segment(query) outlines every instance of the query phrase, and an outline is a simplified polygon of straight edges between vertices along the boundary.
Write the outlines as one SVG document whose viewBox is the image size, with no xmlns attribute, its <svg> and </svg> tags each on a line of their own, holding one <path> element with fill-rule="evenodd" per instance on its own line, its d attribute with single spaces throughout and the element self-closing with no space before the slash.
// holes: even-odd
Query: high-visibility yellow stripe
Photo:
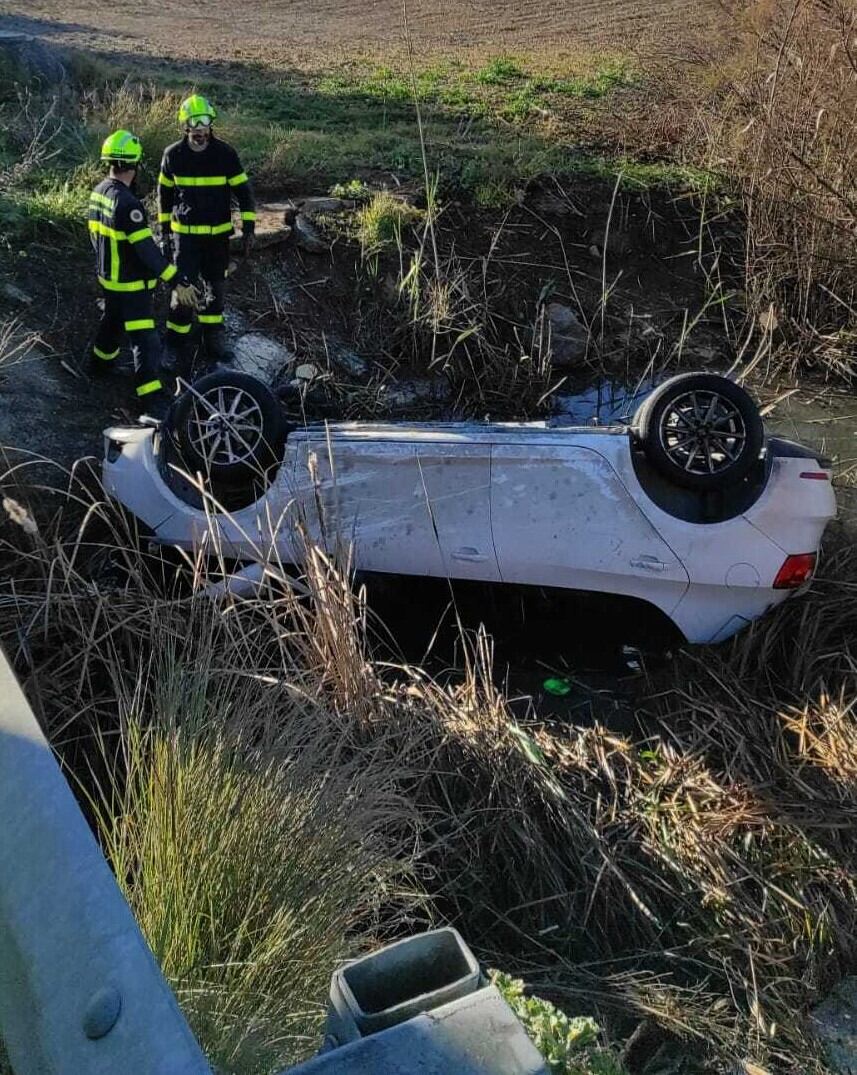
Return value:
<svg viewBox="0 0 857 1075">
<path fill-rule="evenodd" d="M 167 320 L 166 325 L 168 329 L 179 334 L 189 334 L 192 328 L 192 323 L 180 324 Z"/>
<path fill-rule="evenodd" d="M 232 230 L 232 221 L 216 225 L 186 225 L 174 219 L 172 221 L 172 229 L 178 233 L 183 234 L 212 235 L 222 234 Z"/>
<path fill-rule="evenodd" d="M 166 282 L 172 279 L 177 273 L 177 267 L 169 263 L 160 275 L 160 279 Z"/>
<path fill-rule="evenodd" d="M 242 221 L 255 221 L 257 217 L 256 213 L 252 211 L 242 211 L 240 215 Z"/>
<path fill-rule="evenodd" d="M 198 321 L 202 324 L 222 324 L 224 321 L 224 314 L 198 314 Z"/>
<path fill-rule="evenodd" d="M 231 186 L 236 186 L 248 182 L 248 178 L 247 173 L 243 172 L 228 179 L 228 184 Z"/>
<path fill-rule="evenodd" d="M 101 350 L 95 345 L 92 349 L 95 356 L 102 360 L 109 361 L 114 359 L 118 356 L 119 352 L 118 348 L 110 354 Z"/>
<path fill-rule="evenodd" d="M 178 186 L 199 186 L 204 187 L 225 186 L 227 183 L 227 176 L 174 176 L 174 184 Z"/>
<path fill-rule="evenodd" d="M 138 320 L 125 321 L 124 324 L 125 330 L 129 332 L 138 331 L 155 328 L 155 323 L 153 319 L 136 319 Z"/>
<path fill-rule="evenodd" d="M 112 282 L 118 282 L 120 270 L 119 245 L 119 240 L 116 236 L 111 236 L 110 240 L 110 245 L 111 261 L 110 259 L 111 270 L 110 277 Z"/>
<path fill-rule="evenodd" d="M 173 188 L 175 185 L 174 181 L 170 179 L 161 171 L 158 177 L 158 184 L 168 188 Z"/>
<path fill-rule="evenodd" d="M 109 210 L 112 213 L 115 209 L 115 202 L 100 193 L 92 192 L 90 195 L 90 202 Z"/>
<path fill-rule="evenodd" d="M 161 381 L 156 379 L 141 385 L 136 388 L 136 393 L 138 397 L 142 396 L 161 390 L 163 386 Z"/>
<path fill-rule="evenodd" d="M 157 280 L 138 280 L 121 282 L 103 277 L 98 277 L 98 281 L 104 289 L 114 291 L 129 292 L 145 290 L 151 290 L 156 288 Z"/>
<path fill-rule="evenodd" d="M 111 228 L 98 220 L 90 219 L 88 223 L 89 230 L 96 233 L 115 240 L 124 240 L 128 238 L 127 234 L 123 231 Z"/>
<path fill-rule="evenodd" d="M 147 226 L 132 233 L 127 236 L 128 241 L 132 243 L 138 242 L 148 237 L 152 237 L 152 230 Z"/>
<path fill-rule="evenodd" d="M 169 212 L 158 212 L 158 222 L 162 224 L 170 221 L 171 217 Z"/>
</svg>

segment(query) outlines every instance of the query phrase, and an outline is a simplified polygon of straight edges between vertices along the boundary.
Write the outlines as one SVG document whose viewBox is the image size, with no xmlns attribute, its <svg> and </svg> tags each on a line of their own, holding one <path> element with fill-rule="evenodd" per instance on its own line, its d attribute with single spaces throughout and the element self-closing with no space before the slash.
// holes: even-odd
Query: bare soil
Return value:
<svg viewBox="0 0 857 1075">
<path fill-rule="evenodd" d="M 0 15 L 13 16 L 3 26 L 95 50 L 187 60 L 226 60 L 257 61 L 279 67 L 330 65 L 357 55 L 391 58 L 405 51 L 403 4 L 398 0 L 371 0 L 353 5 L 333 0 L 251 0 L 237 5 L 229 0 L 211 0 L 204 4 L 142 0 L 137 3 L 106 4 L 96 0 L 0 0 Z M 697 34 L 717 16 L 715 0 L 703 0 L 690 8 L 680 0 L 566 0 L 561 5 L 539 0 L 445 0 L 408 0 L 406 17 L 417 58 L 440 56 L 457 60 L 490 53 L 538 53 L 561 58 L 564 53 L 602 48 L 613 51 L 645 42 L 676 45 L 682 38 Z"/>
</svg>

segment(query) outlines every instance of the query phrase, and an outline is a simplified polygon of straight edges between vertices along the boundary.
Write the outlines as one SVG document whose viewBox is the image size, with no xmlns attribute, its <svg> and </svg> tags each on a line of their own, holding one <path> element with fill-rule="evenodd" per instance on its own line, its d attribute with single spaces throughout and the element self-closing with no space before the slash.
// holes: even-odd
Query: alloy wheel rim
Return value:
<svg viewBox="0 0 857 1075">
<path fill-rule="evenodd" d="M 263 416 L 258 404 L 249 393 L 235 386 L 223 385 L 195 395 L 188 425 L 188 436 L 191 445 L 209 467 L 214 465 L 227 466 L 253 461 L 263 441 Z"/>
<path fill-rule="evenodd" d="M 699 475 L 713 475 L 729 469 L 737 462 L 743 451 L 747 438 L 747 429 L 743 418 L 736 405 L 716 391 L 694 390 L 678 396 L 665 409 L 660 419 L 658 433 L 660 445 L 670 462 L 688 474 Z"/>
</svg>

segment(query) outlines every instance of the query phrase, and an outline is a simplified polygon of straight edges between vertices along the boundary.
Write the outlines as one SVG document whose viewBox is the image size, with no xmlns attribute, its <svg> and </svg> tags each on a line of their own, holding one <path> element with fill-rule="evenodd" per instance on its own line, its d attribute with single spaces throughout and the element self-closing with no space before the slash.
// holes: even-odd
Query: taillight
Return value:
<svg viewBox="0 0 857 1075">
<path fill-rule="evenodd" d="M 802 479 L 819 480 L 827 481 L 830 480 L 830 474 L 826 471 L 805 471 L 800 473 L 799 477 Z"/>
<path fill-rule="evenodd" d="M 816 564 L 816 553 L 811 553 L 790 555 L 786 558 L 779 570 L 773 584 L 774 589 L 791 589 L 798 588 L 811 578 Z"/>
</svg>

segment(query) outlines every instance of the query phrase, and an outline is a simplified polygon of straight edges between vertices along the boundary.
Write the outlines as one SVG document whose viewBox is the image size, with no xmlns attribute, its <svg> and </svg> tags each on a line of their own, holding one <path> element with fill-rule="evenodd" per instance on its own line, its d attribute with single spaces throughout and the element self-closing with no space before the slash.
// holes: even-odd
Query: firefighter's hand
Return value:
<svg viewBox="0 0 857 1075">
<path fill-rule="evenodd" d="M 176 277 L 176 282 L 173 289 L 177 301 L 179 305 L 198 309 L 201 298 L 201 292 L 186 275 L 181 274 Z"/>
<path fill-rule="evenodd" d="M 248 258 L 252 253 L 255 242 L 255 232 L 251 230 L 249 232 L 245 229 L 242 234 L 242 253 L 243 257 Z"/>
</svg>

